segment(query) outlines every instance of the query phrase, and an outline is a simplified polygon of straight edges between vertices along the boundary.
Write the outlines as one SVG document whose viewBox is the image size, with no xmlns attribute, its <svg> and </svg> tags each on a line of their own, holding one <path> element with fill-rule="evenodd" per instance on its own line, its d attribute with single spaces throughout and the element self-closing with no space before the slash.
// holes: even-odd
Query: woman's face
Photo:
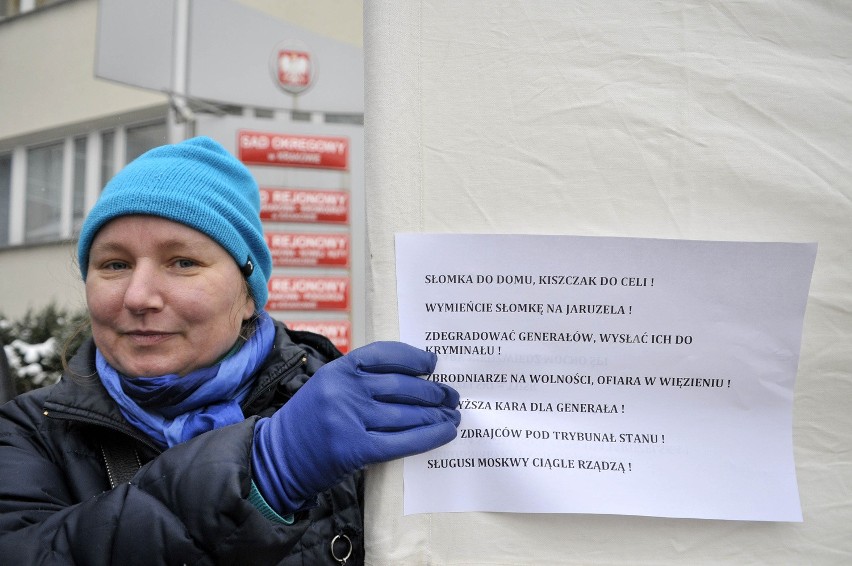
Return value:
<svg viewBox="0 0 852 566">
<path fill-rule="evenodd" d="M 86 286 L 86 295 L 92 323 L 93 338 L 100 351 L 113 368 L 128 376 L 184 375 L 196 369 L 212 365 L 236 343 L 243 322 L 252 316 L 255 308 L 242 275 L 234 259 L 216 242 L 202 233 L 179 223 L 156 216 L 123 216 L 111 221 L 98 231 L 91 245 Z"/>
</svg>

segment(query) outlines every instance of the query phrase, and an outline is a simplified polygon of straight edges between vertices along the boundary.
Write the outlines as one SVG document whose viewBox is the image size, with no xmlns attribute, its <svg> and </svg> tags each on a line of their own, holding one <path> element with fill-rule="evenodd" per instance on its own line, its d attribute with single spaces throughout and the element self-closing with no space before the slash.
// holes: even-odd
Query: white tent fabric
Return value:
<svg viewBox="0 0 852 566">
<path fill-rule="evenodd" d="M 852 3 L 828 0 L 746 0 L 741 2 L 664 0 L 566 1 L 558 0 L 410 0 L 368 0 L 365 5 L 367 213 L 370 278 L 368 292 L 369 339 L 398 338 L 393 234 L 400 231 L 569 234 L 714 240 L 819 242 L 819 249 L 807 309 L 794 406 L 794 448 L 804 523 L 760 523 L 595 515 L 532 515 L 500 513 L 463 513 L 402 516 L 402 463 L 376 466 L 368 474 L 367 542 L 369 564 L 852 564 L 852 123 Z"/>
</svg>

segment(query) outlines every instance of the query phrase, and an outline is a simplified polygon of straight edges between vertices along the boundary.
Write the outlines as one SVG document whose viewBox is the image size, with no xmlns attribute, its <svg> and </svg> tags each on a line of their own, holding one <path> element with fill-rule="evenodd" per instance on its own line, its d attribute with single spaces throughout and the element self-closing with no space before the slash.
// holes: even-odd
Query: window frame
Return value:
<svg viewBox="0 0 852 566">
<path fill-rule="evenodd" d="M 112 175 L 125 166 L 128 140 L 127 133 L 139 128 L 161 127 L 167 133 L 167 117 L 161 117 L 122 125 L 106 127 L 94 130 L 70 132 L 61 137 L 49 136 L 18 145 L 0 152 L 2 156 L 9 158 L 11 166 L 8 174 L 9 192 L 8 207 L 0 208 L 0 213 L 5 215 L 7 232 L 0 237 L 0 250 L 17 247 L 53 244 L 72 241 L 78 237 L 80 227 L 79 206 L 82 195 L 84 218 L 94 205 L 103 187 Z M 27 178 L 29 151 L 60 143 L 62 147 L 61 164 L 62 168 L 59 197 L 60 214 L 58 236 L 42 239 L 28 240 L 27 215 Z M 112 151 L 104 155 L 104 139 L 112 137 Z M 77 154 L 81 147 L 86 154 L 82 157 Z M 81 164 L 85 169 L 81 177 L 79 170 Z M 78 216 L 74 218 L 76 204 Z"/>
</svg>

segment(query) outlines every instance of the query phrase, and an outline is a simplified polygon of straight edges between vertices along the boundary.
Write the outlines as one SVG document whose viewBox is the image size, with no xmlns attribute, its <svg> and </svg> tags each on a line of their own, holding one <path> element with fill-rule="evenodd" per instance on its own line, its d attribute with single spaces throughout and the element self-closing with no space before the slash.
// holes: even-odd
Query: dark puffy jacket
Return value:
<svg viewBox="0 0 852 566">
<path fill-rule="evenodd" d="M 327 339 L 315 334 L 291 331 L 278 323 L 274 350 L 259 372 L 256 385 L 243 407 L 247 420 L 199 436 L 162 452 L 126 421 L 94 373 L 94 347 L 90 341 L 83 345 L 69 364 L 71 371 L 86 379 L 64 377 L 58 384 L 22 395 L 0 407 L 0 559 L 5 564 L 155 565 L 208 564 L 338 564 L 331 552 L 342 558 L 352 549 L 347 565 L 363 563 L 363 492 L 360 473 L 352 476 L 318 497 L 318 505 L 297 515 L 293 525 L 280 525 L 265 518 L 247 499 L 250 488 L 250 452 L 255 421 L 282 405 L 321 365 L 340 355 Z M 142 465 L 129 482 L 111 489 L 102 451 L 110 446 L 110 437 L 134 448 Z"/>
</svg>

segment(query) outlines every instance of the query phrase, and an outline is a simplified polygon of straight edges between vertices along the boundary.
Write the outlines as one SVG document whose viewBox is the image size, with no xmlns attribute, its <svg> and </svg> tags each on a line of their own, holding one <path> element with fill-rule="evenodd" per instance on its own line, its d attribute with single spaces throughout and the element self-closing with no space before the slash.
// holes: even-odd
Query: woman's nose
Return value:
<svg viewBox="0 0 852 566">
<path fill-rule="evenodd" d="M 124 296 L 124 307 L 136 314 L 162 309 L 164 303 L 163 299 L 162 278 L 156 267 L 141 261 L 133 267 Z"/>
</svg>

